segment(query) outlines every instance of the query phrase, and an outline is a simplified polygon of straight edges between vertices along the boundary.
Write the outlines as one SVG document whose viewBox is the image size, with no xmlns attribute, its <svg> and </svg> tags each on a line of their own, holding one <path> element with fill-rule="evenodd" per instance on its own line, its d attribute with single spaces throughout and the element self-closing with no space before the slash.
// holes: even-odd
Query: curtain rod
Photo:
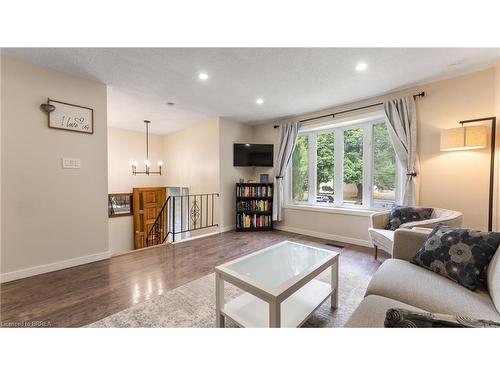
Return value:
<svg viewBox="0 0 500 375">
<path fill-rule="evenodd" d="M 299 121 L 299 123 L 302 123 L 320 119 L 323 118 L 331 117 L 333 118 L 337 115 L 347 113 L 364 109 L 382 105 L 385 103 L 382 102 L 360 107 L 342 111 L 329 114 L 315 117 L 302 120 Z M 413 96 L 415 100 L 417 97 L 423 97 L 425 96 L 425 92 L 423 91 L 419 93 L 414 95 Z M 278 128 L 280 126 L 275 124 L 274 128 Z"/>
</svg>

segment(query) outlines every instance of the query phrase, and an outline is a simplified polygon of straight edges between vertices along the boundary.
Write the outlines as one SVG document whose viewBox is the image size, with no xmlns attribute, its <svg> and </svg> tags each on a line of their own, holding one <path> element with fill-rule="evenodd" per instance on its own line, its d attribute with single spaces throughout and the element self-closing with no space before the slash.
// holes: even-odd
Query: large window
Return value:
<svg viewBox="0 0 500 375">
<path fill-rule="evenodd" d="M 352 124 L 339 124 L 326 130 L 300 132 L 293 156 L 290 177 L 290 203 L 329 206 L 342 206 L 372 209 L 390 207 L 395 204 L 397 195 L 399 191 L 399 179 L 400 173 L 394 150 L 391 143 L 384 119 L 380 118 L 375 120 L 363 121 Z"/>
</svg>

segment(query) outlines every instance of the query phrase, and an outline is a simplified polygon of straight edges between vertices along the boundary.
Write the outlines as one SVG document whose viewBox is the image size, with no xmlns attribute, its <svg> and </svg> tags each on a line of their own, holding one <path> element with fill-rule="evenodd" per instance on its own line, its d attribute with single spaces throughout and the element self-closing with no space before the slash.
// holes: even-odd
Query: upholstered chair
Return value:
<svg viewBox="0 0 500 375">
<path fill-rule="evenodd" d="M 391 210 L 378 212 L 371 215 L 371 225 L 368 231 L 374 247 L 374 257 L 377 259 L 379 248 L 387 252 L 392 256 L 393 252 L 393 244 L 395 231 L 385 229 L 389 221 Z M 412 229 L 425 228 L 433 228 L 438 224 L 442 224 L 454 227 L 461 227 L 462 223 L 462 212 L 439 208 L 435 208 L 430 219 L 405 223 L 400 226 L 400 228 Z"/>
</svg>

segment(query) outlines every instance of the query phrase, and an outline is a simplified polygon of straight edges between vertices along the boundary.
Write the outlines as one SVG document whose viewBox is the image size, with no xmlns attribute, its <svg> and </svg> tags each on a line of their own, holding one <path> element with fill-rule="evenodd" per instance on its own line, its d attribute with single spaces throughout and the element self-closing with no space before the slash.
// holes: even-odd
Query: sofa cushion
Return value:
<svg viewBox="0 0 500 375">
<path fill-rule="evenodd" d="M 500 233 L 494 232 L 483 232 L 469 229 L 453 228 L 441 225 L 435 228 L 430 234 L 428 238 L 421 248 L 413 258 L 412 263 L 419 265 L 457 282 L 469 289 L 474 290 L 480 287 L 485 287 L 486 277 L 486 271 L 489 263 L 493 257 L 500 243 Z"/>
<path fill-rule="evenodd" d="M 395 232 L 390 230 L 381 229 L 369 228 L 369 234 L 373 244 L 379 247 L 392 253 L 392 249 L 393 245 Z"/>
<path fill-rule="evenodd" d="M 372 279 L 367 289 L 366 295 L 378 295 L 397 300 L 430 312 L 448 314 L 469 316 L 473 318 L 489 320 L 500 322 L 500 317 L 487 291 L 472 291 L 438 274 L 403 260 L 395 259 L 388 259 L 379 268 Z"/>
<path fill-rule="evenodd" d="M 385 297 L 374 295 L 370 295 L 365 297 L 358 307 L 350 317 L 344 326 L 344 327 L 359 328 L 363 328 L 376 327 L 383 328 L 387 310 L 394 308 L 401 308 L 421 312 L 425 312 L 425 311 L 413 306 Z"/>
<path fill-rule="evenodd" d="M 385 229 L 393 231 L 397 229 L 403 224 L 411 222 L 420 221 L 426 220 L 431 218 L 433 212 L 433 208 L 428 208 L 405 206 L 395 206 L 391 211 L 389 221 L 386 226 Z"/>
<path fill-rule="evenodd" d="M 384 325 L 387 328 L 500 328 L 500 324 L 489 320 L 485 320 L 475 319 L 459 315 L 457 316 L 446 314 L 439 314 L 424 312 L 420 312 L 399 308 L 392 308 L 387 310 Z"/>
</svg>

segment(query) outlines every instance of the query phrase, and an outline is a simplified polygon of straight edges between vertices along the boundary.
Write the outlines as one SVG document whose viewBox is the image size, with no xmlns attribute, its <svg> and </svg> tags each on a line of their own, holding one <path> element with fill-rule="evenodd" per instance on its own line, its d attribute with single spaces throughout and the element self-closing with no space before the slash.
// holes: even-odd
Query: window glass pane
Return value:
<svg viewBox="0 0 500 375">
<path fill-rule="evenodd" d="M 309 173 L 308 142 L 308 136 L 299 136 L 297 140 L 297 144 L 294 151 L 292 161 L 292 199 L 295 201 L 307 201 L 309 194 Z"/>
<path fill-rule="evenodd" d="M 390 207 L 395 203 L 396 185 L 396 159 L 395 152 L 389 138 L 389 135 L 385 123 L 381 122 L 373 126 L 373 201 L 375 206 L 384 207 Z"/>
<path fill-rule="evenodd" d="M 334 132 L 317 134 L 317 166 L 316 201 L 319 203 L 334 203 Z"/>
<path fill-rule="evenodd" d="M 344 203 L 350 204 L 361 205 L 362 203 L 363 181 L 363 128 L 356 128 L 344 130 L 344 161 L 343 196 Z"/>
</svg>

